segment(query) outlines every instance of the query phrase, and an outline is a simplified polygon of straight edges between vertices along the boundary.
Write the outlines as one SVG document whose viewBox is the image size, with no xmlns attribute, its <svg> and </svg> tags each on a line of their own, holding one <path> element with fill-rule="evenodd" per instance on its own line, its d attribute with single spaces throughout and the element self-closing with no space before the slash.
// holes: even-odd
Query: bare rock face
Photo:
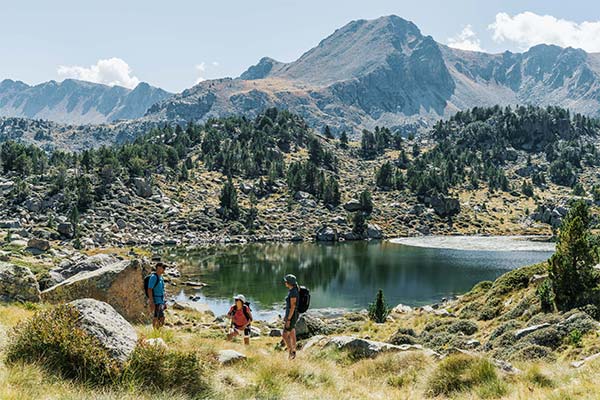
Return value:
<svg viewBox="0 0 600 400">
<path fill-rule="evenodd" d="M 389 352 L 421 351 L 430 356 L 438 356 L 435 352 L 416 344 L 410 344 L 396 345 L 359 338 L 352 336 L 336 336 L 328 337 L 319 335 L 312 338 L 304 345 L 303 349 L 306 350 L 310 348 L 319 348 L 324 349 L 332 347 L 350 352 L 354 356 L 358 358 L 373 358 L 382 353 Z"/>
<path fill-rule="evenodd" d="M 0 301 L 40 302 L 40 292 L 37 280 L 29 268 L 4 262 L 0 262 Z"/>
<path fill-rule="evenodd" d="M 122 363 L 127 360 L 135 348 L 138 338 L 133 326 L 126 320 L 111 306 L 104 302 L 88 298 L 73 301 L 69 304 L 77 309 L 80 314 L 79 324 L 86 333 L 98 339 L 101 344 L 109 353 L 114 358 Z"/>
<path fill-rule="evenodd" d="M 143 321 L 147 318 L 146 299 L 143 290 L 143 278 L 151 269 L 137 260 L 132 261 L 118 261 L 95 270 L 77 274 L 42 292 L 42 300 L 50 302 L 66 302 L 84 298 L 90 298 L 106 302 L 112 306 L 129 321 Z"/>
</svg>

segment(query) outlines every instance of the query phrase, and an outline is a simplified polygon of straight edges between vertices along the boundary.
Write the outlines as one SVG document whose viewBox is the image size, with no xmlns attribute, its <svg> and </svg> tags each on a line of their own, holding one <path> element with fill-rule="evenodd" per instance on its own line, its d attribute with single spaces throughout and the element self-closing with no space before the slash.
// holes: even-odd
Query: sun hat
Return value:
<svg viewBox="0 0 600 400">
<path fill-rule="evenodd" d="M 291 274 L 287 274 L 284 278 L 284 282 L 286 282 L 292 285 L 297 285 L 297 279 L 295 275 Z"/>
<path fill-rule="evenodd" d="M 244 303 L 246 303 L 246 300 L 244 295 L 240 294 L 237 295 L 232 298 L 235 300 L 239 300 L 243 302 Z"/>
</svg>

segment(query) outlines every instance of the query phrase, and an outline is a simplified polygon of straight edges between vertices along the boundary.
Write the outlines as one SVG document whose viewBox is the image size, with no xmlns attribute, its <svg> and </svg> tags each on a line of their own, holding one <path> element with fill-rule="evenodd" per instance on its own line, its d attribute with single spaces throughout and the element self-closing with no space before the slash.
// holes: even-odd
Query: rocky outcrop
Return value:
<svg viewBox="0 0 600 400">
<path fill-rule="evenodd" d="M 304 349 L 314 348 L 317 347 L 323 349 L 331 347 L 348 352 L 354 357 L 359 358 L 373 358 L 383 353 L 392 352 L 421 351 L 428 355 L 433 356 L 438 355 L 434 351 L 424 348 L 420 345 L 394 345 L 387 343 L 358 338 L 353 336 L 334 336 L 330 337 L 320 336 L 316 336 L 304 345 Z"/>
<path fill-rule="evenodd" d="M 146 317 L 146 298 L 143 292 L 143 279 L 150 269 L 137 259 L 132 261 L 119 261 L 95 270 L 77 274 L 42 292 L 42 300 L 50 302 L 61 302 L 84 298 L 91 298 L 106 302 L 112 306 L 129 321 L 143 321 Z"/>
<path fill-rule="evenodd" d="M 0 261 L 0 301 L 40 302 L 40 292 L 37 280 L 29 268 Z"/>
<path fill-rule="evenodd" d="M 127 360 L 135 348 L 138 338 L 133 326 L 126 320 L 111 306 L 104 302 L 88 298 L 76 300 L 68 304 L 79 310 L 80 316 L 78 322 L 81 328 L 88 334 L 96 338 L 112 357 L 122 363 Z"/>
<path fill-rule="evenodd" d="M 451 217 L 461 212 L 460 203 L 458 199 L 441 195 L 424 198 L 424 202 L 434 209 L 435 213 L 442 217 Z"/>
</svg>

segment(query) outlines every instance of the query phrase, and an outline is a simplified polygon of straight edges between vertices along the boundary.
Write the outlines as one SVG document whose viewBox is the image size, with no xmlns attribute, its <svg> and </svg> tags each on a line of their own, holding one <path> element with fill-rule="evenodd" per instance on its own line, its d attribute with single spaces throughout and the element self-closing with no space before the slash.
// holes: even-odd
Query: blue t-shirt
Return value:
<svg viewBox="0 0 600 400">
<path fill-rule="evenodd" d="M 294 311 L 294 315 L 298 313 L 298 311 L 299 291 L 298 286 L 295 286 L 290 289 L 286 298 L 286 304 L 285 317 L 288 318 L 289 316 L 290 311 L 291 307 L 291 300 L 292 298 L 296 298 L 296 306 Z"/>
<path fill-rule="evenodd" d="M 148 284 L 148 288 L 153 290 L 153 296 L 154 304 L 164 304 L 164 282 L 163 277 L 156 274 L 152 274 L 149 280 Z"/>
</svg>

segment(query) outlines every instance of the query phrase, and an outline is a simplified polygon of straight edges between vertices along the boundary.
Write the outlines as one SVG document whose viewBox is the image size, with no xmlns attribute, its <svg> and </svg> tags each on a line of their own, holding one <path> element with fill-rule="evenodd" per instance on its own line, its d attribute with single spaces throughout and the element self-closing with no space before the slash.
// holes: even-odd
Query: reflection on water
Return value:
<svg viewBox="0 0 600 400">
<path fill-rule="evenodd" d="M 253 309 L 264 310 L 279 309 L 287 292 L 281 280 L 286 273 L 294 273 L 298 278 L 300 283 L 310 288 L 312 296 L 311 308 L 364 308 L 372 301 L 377 289 L 382 288 L 389 303 L 393 305 L 400 303 L 416 306 L 438 301 L 443 297 L 466 292 L 475 284 L 483 280 L 492 280 L 508 270 L 547 259 L 551 253 L 523 251 L 468 251 L 411 247 L 387 242 L 366 242 L 362 241 L 333 244 L 297 243 L 277 243 L 228 246 L 215 246 L 193 249 L 168 249 L 165 257 L 178 263 L 180 269 L 186 277 L 203 281 L 210 285 L 198 292 L 216 313 L 224 312 L 234 294 L 242 293 L 253 301 Z"/>
</svg>

